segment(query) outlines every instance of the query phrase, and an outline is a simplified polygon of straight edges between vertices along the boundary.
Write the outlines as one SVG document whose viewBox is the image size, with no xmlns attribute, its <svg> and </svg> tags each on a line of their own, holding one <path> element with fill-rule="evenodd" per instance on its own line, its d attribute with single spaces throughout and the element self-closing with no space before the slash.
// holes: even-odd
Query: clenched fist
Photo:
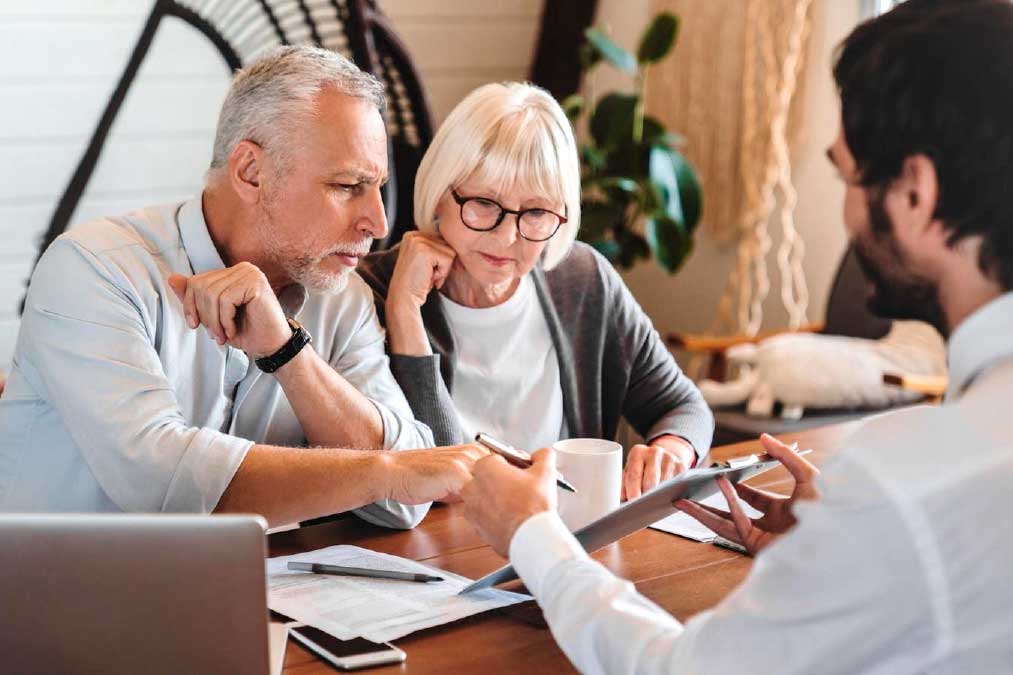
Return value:
<svg viewBox="0 0 1013 675">
<path fill-rule="evenodd" d="M 240 349 L 255 359 L 274 354 L 290 339 L 292 332 L 276 296 L 263 272 L 252 263 L 242 262 L 234 266 L 188 277 L 174 273 L 167 281 L 182 302 L 187 323 L 193 330 L 202 324 L 220 345 L 227 345 Z"/>
</svg>

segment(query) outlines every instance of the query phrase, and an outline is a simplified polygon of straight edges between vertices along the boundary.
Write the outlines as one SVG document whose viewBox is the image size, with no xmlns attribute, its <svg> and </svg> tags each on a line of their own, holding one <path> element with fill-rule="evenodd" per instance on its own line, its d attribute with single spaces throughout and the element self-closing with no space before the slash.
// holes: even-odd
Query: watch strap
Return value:
<svg viewBox="0 0 1013 675">
<path fill-rule="evenodd" d="M 273 373 L 286 364 L 300 352 L 306 345 L 311 343 L 312 339 L 308 332 L 294 319 L 288 317 L 287 321 L 292 329 L 292 335 L 286 343 L 275 353 L 255 360 L 257 367 L 265 373 Z"/>
</svg>

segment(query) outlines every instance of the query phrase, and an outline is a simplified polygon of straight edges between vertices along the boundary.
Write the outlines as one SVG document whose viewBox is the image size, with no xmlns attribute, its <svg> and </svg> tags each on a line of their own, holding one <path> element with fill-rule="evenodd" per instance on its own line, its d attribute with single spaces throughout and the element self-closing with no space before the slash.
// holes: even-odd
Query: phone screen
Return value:
<svg viewBox="0 0 1013 675">
<path fill-rule="evenodd" d="M 330 653 L 339 658 L 360 655 L 369 653 L 386 652 L 392 651 L 391 647 L 385 644 L 373 642 L 362 638 L 355 638 L 351 640 L 340 640 L 327 633 L 310 626 L 291 627 L 292 632 L 298 633 Z"/>
</svg>

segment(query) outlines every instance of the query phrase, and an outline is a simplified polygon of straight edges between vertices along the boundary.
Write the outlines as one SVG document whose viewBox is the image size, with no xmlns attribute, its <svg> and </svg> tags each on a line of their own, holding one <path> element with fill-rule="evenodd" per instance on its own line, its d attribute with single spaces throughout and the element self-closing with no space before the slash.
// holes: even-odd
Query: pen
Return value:
<svg viewBox="0 0 1013 675">
<path fill-rule="evenodd" d="M 529 468 L 532 464 L 531 459 L 525 454 L 483 432 L 476 433 L 475 441 L 504 458 L 511 464 L 520 468 Z M 576 493 L 577 489 L 571 484 L 557 471 L 557 477 L 556 481 L 557 485 L 563 489 Z"/>
<path fill-rule="evenodd" d="M 711 541 L 712 545 L 727 549 L 746 555 L 750 555 L 748 551 L 744 546 L 720 536 L 716 536 L 714 540 Z"/>
<path fill-rule="evenodd" d="M 445 580 L 441 577 L 426 574 L 341 566 L 321 563 L 301 562 L 291 561 L 287 563 L 287 568 L 292 571 L 303 571 L 322 574 L 376 578 L 399 580 L 425 583 Z"/>
</svg>

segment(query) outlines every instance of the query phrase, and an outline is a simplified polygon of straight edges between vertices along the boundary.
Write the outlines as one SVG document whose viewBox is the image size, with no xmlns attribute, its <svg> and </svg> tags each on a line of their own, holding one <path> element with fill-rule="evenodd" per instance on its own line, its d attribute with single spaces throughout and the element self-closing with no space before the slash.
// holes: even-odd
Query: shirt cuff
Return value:
<svg viewBox="0 0 1013 675">
<path fill-rule="evenodd" d="M 380 416 L 383 429 L 383 450 L 401 450 L 433 447 L 432 433 L 427 426 L 415 420 L 408 421 L 385 405 L 374 399 L 367 397 L 377 410 Z"/>
<path fill-rule="evenodd" d="M 254 442 L 206 428 L 200 428 L 193 435 L 170 480 L 162 506 L 162 512 L 210 513 L 214 510 Z"/>
<path fill-rule="evenodd" d="M 546 511 L 530 517 L 517 528 L 510 543 L 509 554 L 511 562 L 529 590 L 536 598 L 541 596 L 544 583 L 552 569 L 559 564 L 575 559 L 588 558 L 587 553 L 562 522 L 556 512 Z"/>
</svg>

